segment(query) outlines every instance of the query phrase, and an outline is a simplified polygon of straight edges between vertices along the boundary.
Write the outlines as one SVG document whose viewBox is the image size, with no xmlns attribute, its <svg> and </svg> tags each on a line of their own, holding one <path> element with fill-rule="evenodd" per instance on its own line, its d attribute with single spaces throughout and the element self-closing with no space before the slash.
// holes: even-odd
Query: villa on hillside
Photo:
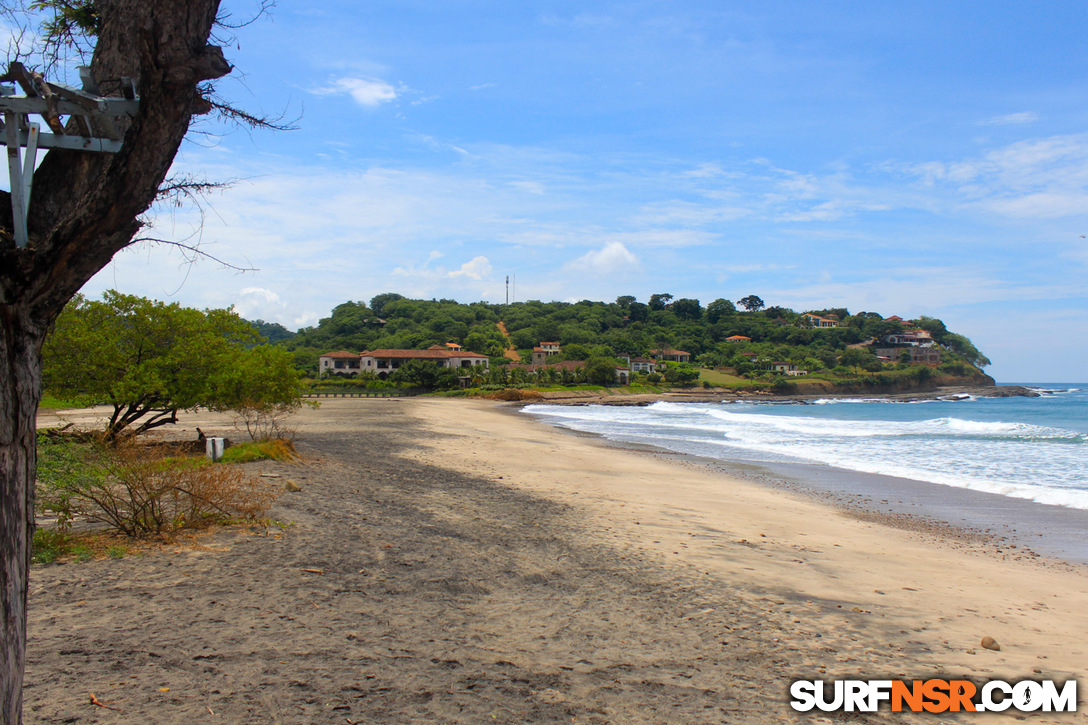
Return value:
<svg viewBox="0 0 1088 725">
<path fill-rule="evenodd" d="M 541 342 L 539 346 L 533 348 L 531 358 L 532 365 L 540 365 L 545 363 L 546 359 L 561 352 L 561 347 L 559 342 Z"/>
<path fill-rule="evenodd" d="M 638 357 L 632 357 L 630 354 L 624 353 L 616 355 L 617 359 L 623 361 L 631 372 L 638 372 L 651 373 L 656 371 L 656 365 L 654 361 L 646 358 Z"/>
<path fill-rule="evenodd" d="M 890 345 L 895 345 L 925 347 L 931 347 L 936 344 L 929 332 L 924 330 L 905 330 L 905 331 L 888 335 L 883 339 Z"/>
<path fill-rule="evenodd" d="M 732 335 L 724 339 L 724 342 L 738 343 L 741 342 L 749 342 L 753 339 L 747 336 L 739 335 Z"/>
<path fill-rule="evenodd" d="M 908 355 L 908 363 L 935 366 L 940 365 L 941 353 L 939 348 L 928 331 L 917 329 L 911 329 L 886 335 L 883 340 L 885 347 L 876 348 L 872 349 L 879 359 L 886 359 L 893 362 L 900 362 L 905 351 Z"/>
<path fill-rule="evenodd" d="M 839 318 L 835 315 L 822 316 L 811 313 L 804 313 L 801 317 L 807 323 L 810 328 L 834 328 L 839 326 Z"/>
<path fill-rule="evenodd" d="M 319 371 L 322 376 L 329 374 L 355 375 L 362 371 L 372 372 L 383 378 L 409 360 L 420 360 L 434 362 L 441 367 L 461 369 L 472 368 L 482 366 L 486 371 L 489 361 L 488 356 L 462 350 L 459 345 L 456 350 L 437 345 L 424 350 L 380 349 L 356 354 L 344 351 L 329 353 L 319 356 Z"/>
<path fill-rule="evenodd" d="M 319 357 L 319 375 L 322 376 L 332 373 L 345 374 L 357 374 L 360 369 L 360 357 L 357 353 L 353 353 L 346 351 L 337 351 L 324 354 Z"/>
<path fill-rule="evenodd" d="M 425 350 L 407 350 L 385 349 L 362 352 L 360 356 L 362 370 L 375 372 L 379 377 L 383 377 L 410 360 L 419 360 L 435 362 L 441 367 L 464 369 L 482 366 L 487 370 L 489 359 L 487 355 L 463 351 L 453 351 L 440 346 L 433 346 Z"/>
<path fill-rule="evenodd" d="M 691 359 L 690 353 L 685 351 L 672 349 L 659 349 L 650 351 L 652 356 L 656 360 L 662 360 L 671 361 L 679 363 L 688 363 Z"/>
<path fill-rule="evenodd" d="M 911 364 L 921 364 L 935 367 L 941 363 L 941 353 L 939 348 L 934 346 L 908 346 L 906 347 L 896 347 L 874 348 L 873 352 L 880 360 L 888 362 L 900 362 L 903 354 L 907 353 L 909 357 L 907 361 Z"/>
<path fill-rule="evenodd" d="M 795 363 L 784 361 L 771 362 L 771 369 L 776 372 L 780 372 L 790 376 L 798 376 L 808 374 L 808 370 L 800 370 Z"/>
</svg>

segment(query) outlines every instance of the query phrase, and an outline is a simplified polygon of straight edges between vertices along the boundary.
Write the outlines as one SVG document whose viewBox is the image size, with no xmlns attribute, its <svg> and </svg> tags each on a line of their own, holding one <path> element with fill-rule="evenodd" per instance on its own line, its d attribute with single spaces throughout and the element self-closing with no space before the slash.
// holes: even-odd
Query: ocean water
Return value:
<svg viewBox="0 0 1088 725">
<path fill-rule="evenodd" d="M 896 403 L 880 399 L 830 398 L 802 403 L 656 403 L 645 407 L 528 405 L 523 411 L 547 422 L 625 442 L 638 443 L 732 462 L 758 464 L 792 463 L 819 464 L 864 474 L 876 474 L 965 489 L 1073 509 L 1088 510 L 1088 384 L 1031 384 L 1041 395 L 1037 398 L 974 398 Z"/>
</svg>

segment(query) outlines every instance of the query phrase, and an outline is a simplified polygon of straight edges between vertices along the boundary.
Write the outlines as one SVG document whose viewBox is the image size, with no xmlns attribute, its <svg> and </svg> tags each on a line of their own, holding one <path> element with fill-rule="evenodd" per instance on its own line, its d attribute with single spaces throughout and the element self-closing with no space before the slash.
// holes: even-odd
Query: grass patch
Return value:
<svg viewBox="0 0 1088 725">
<path fill-rule="evenodd" d="M 32 543 L 32 562 L 42 564 L 51 563 L 59 559 L 67 553 L 70 547 L 69 536 L 64 532 L 57 529 L 38 528 L 34 532 Z"/>
<path fill-rule="evenodd" d="M 272 439 L 274 440 L 247 442 L 234 445 L 224 451 L 221 462 L 231 464 L 245 463 L 262 460 L 273 460 L 288 463 L 297 462 L 300 458 L 292 442 L 285 439 Z"/>
<path fill-rule="evenodd" d="M 700 375 L 699 379 L 700 383 L 707 382 L 716 387 L 728 387 L 740 384 L 747 384 L 749 381 L 741 377 L 720 371 L 712 370 L 702 369 L 698 371 Z"/>
<path fill-rule="evenodd" d="M 46 392 L 39 403 L 39 409 L 59 410 L 62 409 L 73 409 L 89 407 L 85 404 L 70 400 L 68 400 L 54 396 Z"/>
<path fill-rule="evenodd" d="M 74 533 L 55 527 L 38 527 L 34 533 L 32 551 L 32 561 L 36 564 L 47 564 L 65 560 L 82 563 L 98 559 L 120 559 L 130 555 L 143 555 L 145 546 L 137 546 L 133 541 L 110 532 L 94 531 Z"/>
</svg>

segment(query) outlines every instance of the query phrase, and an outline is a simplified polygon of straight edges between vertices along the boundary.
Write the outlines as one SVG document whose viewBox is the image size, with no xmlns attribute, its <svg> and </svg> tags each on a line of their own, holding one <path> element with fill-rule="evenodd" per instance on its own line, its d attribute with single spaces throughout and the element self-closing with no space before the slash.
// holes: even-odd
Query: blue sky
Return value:
<svg viewBox="0 0 1088 725">
<path fill-rule="evenodd" d="M 516 275 L 516 299 L 603 300 L 665 292 L 707 301 L 751 295 L 799 310 L 836 306 L 903 316 L 932 315 L 970 337 L 995 362 L 989 371 L 1001 381 L 1088 381 L 1088 156 L 1088 17 L 1082 3 L 964 2 L 543 2 L 368 0 L 311 2 L 280 0 L 272 15 L 236 32 L 226 52 L 238 71 L 221 85 L 222 94 L 244 108 L 299 117 L 296 132 L 224 132 L 212 126 L 185 146 L 176 170 L 238 181 L 199 209 L 157 211 L 155 234 L 198 240 L 206 252 L 259 270 L 241 275 L 204 261 L 192 267 L 165 248 L 144 246 L 122 254 L 84 289 L 92 296 L 110 287 L 196 306 L 236 306 L 241 314 L 296 327 L 315 323 L 337 304 L 391 290 L 415 297 L 504 301 L 506 274 Z M 228 4 L 238 19 L 252 13 L 252 0 Z"/>
</svg>

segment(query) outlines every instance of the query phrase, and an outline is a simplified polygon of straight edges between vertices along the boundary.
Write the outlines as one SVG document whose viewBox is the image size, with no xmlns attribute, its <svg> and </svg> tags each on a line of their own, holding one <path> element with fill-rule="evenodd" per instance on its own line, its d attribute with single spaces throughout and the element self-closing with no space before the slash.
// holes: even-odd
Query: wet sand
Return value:
<svg viewBox="0 0 1088 725">
<path fill-rule="evenodd" d="M 830 722 L 839 718 L 795 714 L 788 708 L 787 683 L 798 677 L 925 677 L 939 673 L 1006 679 L 1079 676 L 1088 666 L 1088 579 L 1082 570 L 1041 559 L 1005 560 L 990 544 L 861 519 L 803 495 L 735 478 L 678 457 L 623 450 L 536 423 L 483 400 L 417 399 L 331 399 L 296 420 L 304 464 L 252 463 L 252 468 L 298 482 L 302 491 L 282 494 L 270 515 L 288 527 L 238 527 L 141 557 L 34 567 L 25 710 L 27 722 L 179 723 L 186 722 L 662 722 Z M 222 417 L 187 417 L 177 435 L 225 430 Z M 1075 716 L 1034 714 L 1030 722 L 1076 722 Z M 977 646 L 986 634 L 1002 643 L 998 653 Z M 885 714 L 852 716 L 854 722 L 887 721 Z M 935 722 L 934 717 L 897 716 L 897 721 Z M 118 711 L 91 704 L 91 693 Z"/>
</svg>

